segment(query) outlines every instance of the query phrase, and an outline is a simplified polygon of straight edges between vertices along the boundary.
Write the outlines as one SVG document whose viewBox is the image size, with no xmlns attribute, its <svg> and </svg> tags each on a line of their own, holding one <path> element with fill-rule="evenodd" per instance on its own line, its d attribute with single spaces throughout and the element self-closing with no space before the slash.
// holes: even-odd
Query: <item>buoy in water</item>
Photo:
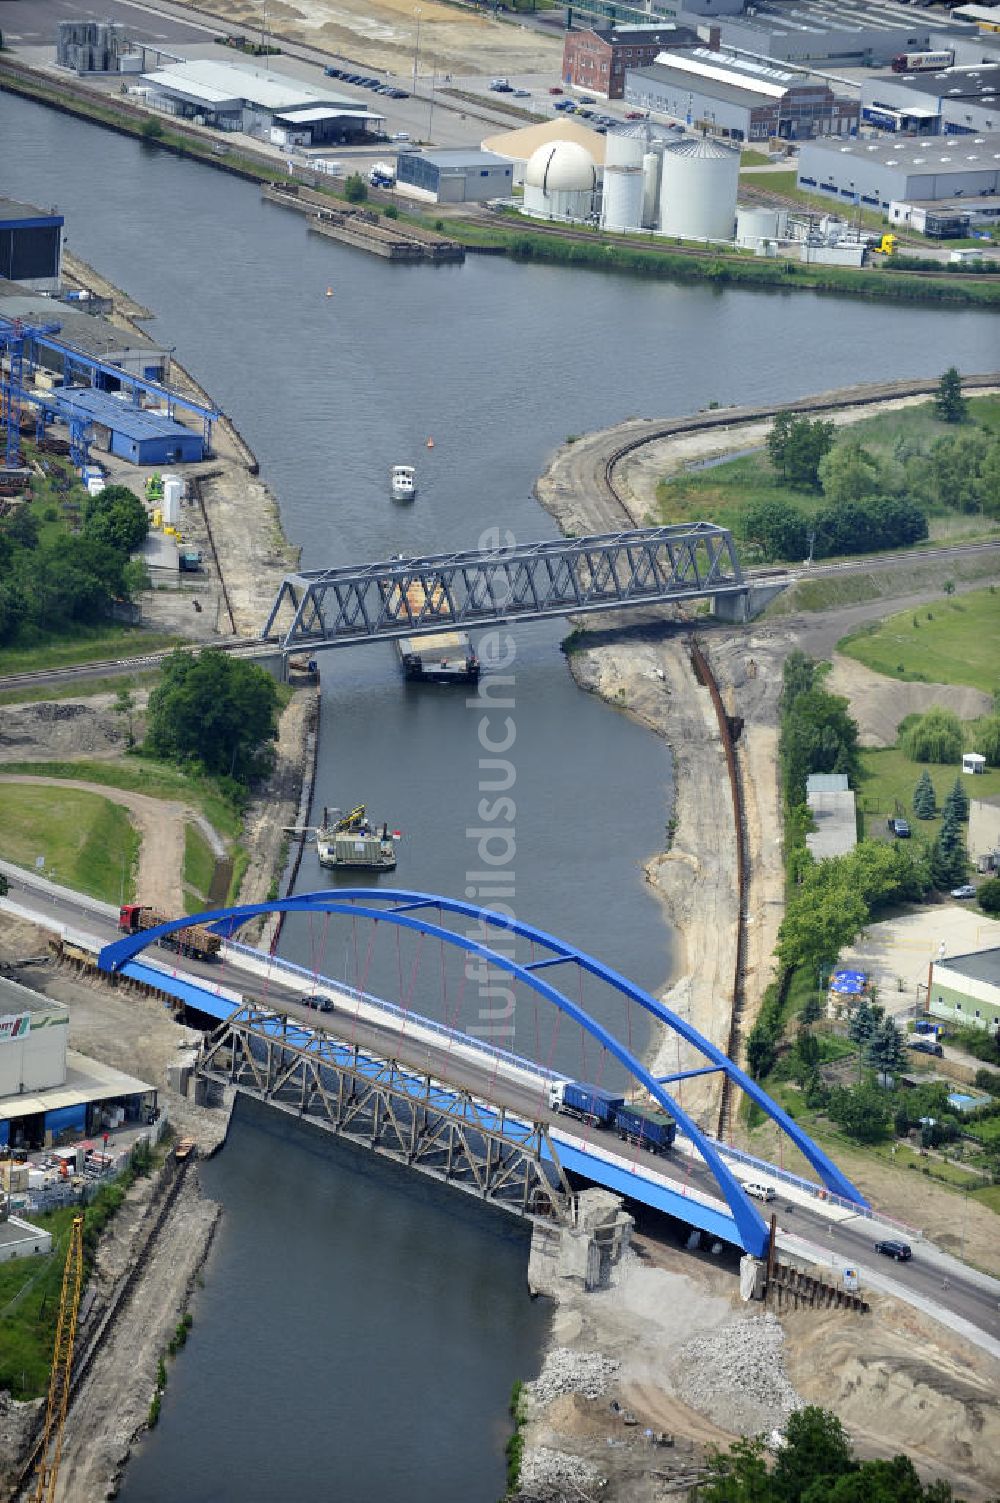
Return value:
<svg viewBox="0 0 1000 1503">
<path fill-rule="evenodd" d="M 430 449 L 434 448 L 434 441 L 432 437 L 429 437 L 426 443 L 426 448 Z"/>
<path fill-rule="evenodd" d="M 332 287 L 327 287 L 325 296 L 329 298 L 333 296 L 333 292 Z"/>
</svg>

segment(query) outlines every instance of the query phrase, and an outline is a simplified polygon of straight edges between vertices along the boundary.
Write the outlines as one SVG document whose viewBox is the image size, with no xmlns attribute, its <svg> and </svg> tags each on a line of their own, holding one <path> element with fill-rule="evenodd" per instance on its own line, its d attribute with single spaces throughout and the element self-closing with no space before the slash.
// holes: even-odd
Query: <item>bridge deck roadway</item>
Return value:
<svg viewBox="0 0 1000 1503">
<path fill-rule="evenodd" d="M 589 1168 L 621 1158 L 634 1176 L 632 1195 L 645 1184 L 669 1192 L 677 1208 L 669 1213 L 694 1223 L 694 1196 L 706 1207 L 713 1203 L 729 1218 L 709 1170 L 682 1150 L 663 1159 L 632 1148 L 618 1154 L 618 1139 L 555 1116 L 544 1107 L 545 1072 L 525 1062 L 500 1069 L 494 1057 L 472 1039 L 450 1037 L 435 1024 L 424 1029 L 415 1016 L 401 1029 L 398 1019 L 371 999 L 363 1009 L 335 982 L 278 964 L 269 969 L 268 956 L 233 946 L 222 967 L 185 960 L 181 969 L 162 951 L 153 952 L 163 978 L 201 992 L 203 1010 L 225 1016 L 225 1004 L 246 994 L 310 1027 L 317 1027 L 317 1014 L 301 1005 L 302 993 L 321 987 L 338 1009 L 322 1018 L 329 1032 L 418 1070 L 429 1070 L 437 1079 L 554 1126 L 559 1144 L 573 1150 Z M 968 1323 L 967 1336 L 1000 1357 L 1000 1282 L 967 1267 L 911 1233 L 815 1199 L 805 1190 L 781 1182 L 775 1169 L 770 1177 L 778 1192 L 779 1246 L 808 1246 L 834 1267 L 850 1262 L 862 1270 L 862 1286 L 871 1283 L 936 1314 L 959 1329 Z M 91 940 L 95 949 L 117 935 L 116 910 L 0 862 L 11 883 L 10 897 L 0 900 L 0 909 Z M 872 1248 L 878 1238 L 903 1235 L 915 1246 L 913 1262 L 899 1266 L 876 1257 Z M 730 1164 L 743 1179 L 768 1179 L 766 1171 Z M 593 1178 L 594 1174 L 567 1161 L 566 1167 Z M 733 1241 L 732 1221 L 719 1235 Z"/>
</svg>

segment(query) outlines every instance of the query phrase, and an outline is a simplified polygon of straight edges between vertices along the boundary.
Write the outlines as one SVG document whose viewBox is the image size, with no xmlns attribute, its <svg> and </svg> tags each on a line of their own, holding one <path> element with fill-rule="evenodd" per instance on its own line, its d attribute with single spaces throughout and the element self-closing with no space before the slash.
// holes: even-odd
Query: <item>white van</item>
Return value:
<svg viewBox="0 0 1000 1503">
<path fill-rule="evenodd" d="M 767 1202 L 773 1201 L 776 1197 L 776 1192 L 771 1186 L 755 1182 L 747 1182 L 743 1186 L 746 1193 L 751 1196 L 762 1201 Z"/>
<path fill-rule="evenodd" d="M 391 140 L 395 142 L 409 142 L 411 138 L 410 134 L 404 130 L 393 134 Z"/>
</svg>

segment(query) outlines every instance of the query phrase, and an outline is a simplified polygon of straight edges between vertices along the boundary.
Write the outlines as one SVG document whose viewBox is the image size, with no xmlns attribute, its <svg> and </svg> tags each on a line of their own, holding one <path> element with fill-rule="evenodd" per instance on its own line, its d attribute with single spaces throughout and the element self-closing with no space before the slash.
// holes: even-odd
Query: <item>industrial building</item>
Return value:
<svg viewBox="0 0 1000 1503">
<path fill-rule="evenodd" d="M 386 117 L 369 112 L 363 101 L 315 87 L 259 67 L 203 59 L 174 64 L 142 75 L 143 90 L 149 103 L 170 114 L 224 131 L 248 133 L 284 145 L 317 145 L 366 141 L 379 133 Z"/>
<path fill-rule="evenodd" d="M 857 101 L 835 95 L 829 84 L 745 58 L 735 58 L 707 47 L 660 54 L 652 66 L 627 72 L 624 95 L 626 102 L 640 109 L 738 141 L 765 141 L 770 138 L 807 139 L 817 135 L 847 136 L 856 130 L 860 111 Z"/>
<path fill-rule="evenodd" d="M 523 209 L 526 214 L 545 219 L 588 220 L 595 216 L 598 206 L 598 169 L 594 160 L 583 146 L 571 141 L 555 141 L 538 147 L 529 160 L 525 169 Z"/>
<path fill-rule="evenodd" d="M 86 311 L 87 301 L 81 301 L 68 305 L 28 291 L 24 286 L 14 283 L 0 283 L 0 317 L 38 324 L 56 322 L 60 325 L 59 338 L 74 349 L 148 380 L 167 383 L 170 375 L 171 351 L 138 331 L 124 330 L 103 317 Z M 72 357 L 60 350 L 46 348 L 38 350 L 37 365 L 43 370 L 61 378 L 67 375 L 67 359 L 72 367 Z M 114 378 L 105 378 L 104 385 L 111 385 Z"/>
<path fill-rule="evenodd" d="M 698 34 L 690 28 L 663 21 L 656 25 L 598 27 L 568 30 L 565 35 L 562 74 L 565 83 L 607 98 L 623 98 L 626 71 L 651 65 L 660 53 L 671 49 L 698 47 Z"/>
<path fill-rule="evenodd" d="M 63 1004 L 49 999 L 5 977 L 0 977 L 0 1147 L 50 1148 L 64 1136 L 83 1136 L 97 1129 L 109 1112 L 120 1113 L 123 1121 L 142 1121 L 156 1106 L 156 1089 L 140 1081 L 68 1049 L 68 1008 Z"/>
<path fill-rule="evenodd" d="M 972 22 L 980 32 L 988 34 L 1000 34 L 1000 7 L 990 5 L 973 3 L 955 7 L 952 12 L 952 19 Z"/>
<path fill-rule="evenodd" d="M 59 22 L 56 52 L 57 65 L 82 75 L 93 73 L 140 73 L 144 65 L 144 51 L 134 46 L 127 36 L 123 24 L 107 21 L 71 21 Z"/>
<path fill-rule="evenodd" d="M 487 150 L 452 149 L 420 152 L 401 150 L 397 156 L 396 177 L 397 187 L 416 196 L 440 203 L 484 202 L 492 198 L 509 198 L 513 191 L 513 163 Z"/>
<path fill-rule="evenodd" d="M 0 197 L 0 279 L 16 282 L 29 289 L 41 292 L 58 291 L 60 287 L 62 245 L 64 217 L 52 211 L 47 211 Z"/>
<path fill-rule="evenodd" d="M 1000 130 L 1000 104 L 996 95 L 1000 80 L 1000 62 L 972 67 L 952 68 L 936 73 L 880 75 L 863 81 L 861 93 L 862 119 L 886 130 L 938 135 L 979 134 Z"/>
<path fill-rule="evenodd" d="M 971 798 L 970 805 L 967 844 L 968 853 L 980 872 L 1000 872 L 1000 797 Z"/>
<path fill-rule="evenodd" d="M 933 961 L 929 975 L 927 1010 L 931 1016 L 965 1027 L 979 1028 L 994 1033 L 1000 1030 L 1000 949 L 995 948 Z"/>
<path fill-rule="evenodd" d="M 794 0 L 755 0 L 734 14 L 728 4 L 713 6 L 702 0 L 680 7 L 676 19 L 682 23 L 702 26 L 709 17 L 718 28 L 721 44 L 778 61 L 876 67 L 888 65 L 896 55 L 907 51 L 932 50 L 947 46 L 951 37 L 975 36 L 974 22 L 951 23 L 938 12 L 886 0 Z"/>
<path fill-rule="evenodd" d="M 1000 133 L 989 136 L 957 138 L 953 140 L 898 138 L 876 141 L 858 140 L 842 143 L 827 140 L 804 143 L 799 154 L 797 182 L 800 188 L 829 195 L 845 203 L 859 203 L 889 213 L 891 203 L 909 204 L 959 198 L 972 200 L 1000 194 Z"/>
<path fill-rule="evenodd" d="M 183 425 L 159 410 L 150 410 L 134 404 L 128 397 L 90 387 L 82 388 L 56 388 L 49 399 L 57 417 L 69 425 L 72 421 L 92 425 L 91 445 L 138 465 L 164 465 L 201 461 L 205 454 L 204 434 Z"/>
</svg>

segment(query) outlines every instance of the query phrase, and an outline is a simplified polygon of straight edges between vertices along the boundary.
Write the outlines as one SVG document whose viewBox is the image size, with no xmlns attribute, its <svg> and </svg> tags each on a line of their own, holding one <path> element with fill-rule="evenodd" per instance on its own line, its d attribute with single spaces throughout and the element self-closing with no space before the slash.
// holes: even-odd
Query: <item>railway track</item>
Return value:
<svg viewBox="0 0 1000 1503">
<path fill-rule="evenodd" d="M 28 671 L 23 673 L 0 676 L 0 690 L 23 689 L 78 681 L 83 683 L 92 678 L 116 677 L 149 670 L 160 666 L 175 649 L 171 648 L 140 656 Z M 187 644 L 190 651 L 211 648 L 230 653 L 247 652 L 250 656 L 269 653 L 270 647 L 256 639 L 240 638 L 223 638 L 217 641 Z"/>
</svg>

